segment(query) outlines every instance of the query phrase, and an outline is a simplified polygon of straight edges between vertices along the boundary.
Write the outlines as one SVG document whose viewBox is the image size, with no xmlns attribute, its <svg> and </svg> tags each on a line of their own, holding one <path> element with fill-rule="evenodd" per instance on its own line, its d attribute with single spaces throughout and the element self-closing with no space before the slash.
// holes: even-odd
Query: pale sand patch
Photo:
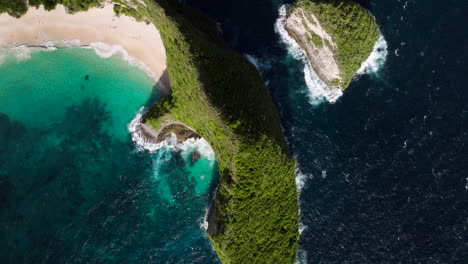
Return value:
<svg viewBox="0 0 468 264">
<path fill-rule="evenodd" d="M 116 16 L 113 10 L 113 5 L 107 5 L 102 8 L 92 8 L 87 11 L 74 14 L 68 14 L 64 6 L 58 5 L 54 11 L 45 11 L 42 6 L 38 9 L 30 7 L 27 13 L 18 19 L 12 17 L 5 13 L 0 15 L 0 45 L 43 45 L 48 42 L 59 41 L 74 41 L 79 40 L 79 46 L 99 46 L 99 42 L 109 45 L 117 45 L 122 47 L 128 55 L 142 62 L 149 70 L 159 87 L 166 90 L 170 88 L 166 70 L 166 53 L 159 32 L 154 25 L 136 21 L 135 19 L 124 15 Z"/>
</svg>

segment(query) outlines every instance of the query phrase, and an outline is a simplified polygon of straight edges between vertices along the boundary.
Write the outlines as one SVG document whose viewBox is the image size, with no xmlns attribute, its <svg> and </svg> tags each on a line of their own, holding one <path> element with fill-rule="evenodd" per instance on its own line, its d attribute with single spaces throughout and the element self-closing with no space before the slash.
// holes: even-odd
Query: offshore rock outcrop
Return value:
<svg viewBox="0 0 468 264">
<path fill-rule="evenodd" d="M 306 54 L 309 61 L 313 69 L 319 77 L 328 87 L 335 88 L 341 88 L 340 83 L 342 80 L 341 72 L 338 65 L 338 61 L 335 59 L 335 55 L 338 50 L 338 47 L 333 37 L 323 28 L 315 15 L 306 11 L 302 8 L 294 8 L 287 18 L 285 27 L 287 31 L 296 41 Z"/>
<path fill-rule="evenodd" d="M 349 85 L 351 80 L 371 54 L 380 34 L 376 21 L 370 13 L 357 3 L 347 0 L 332 0 L 328 1 L 314 0 L 300 0 L 288 9 L 284 28 L 305 53 L 313 71 L 324 85 L 331 90 L 345 90 Z"/>
</svg>

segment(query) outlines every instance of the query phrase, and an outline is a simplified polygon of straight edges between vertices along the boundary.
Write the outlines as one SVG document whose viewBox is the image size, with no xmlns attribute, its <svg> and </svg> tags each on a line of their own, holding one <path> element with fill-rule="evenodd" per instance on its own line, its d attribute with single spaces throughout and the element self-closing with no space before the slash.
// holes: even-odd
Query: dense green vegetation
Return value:
<svg viewBox="0 0 468 264">
<path fill-rule="evenodd" d="M 379 36 L 379 29 L 374 19 L 363 7 L 351 0 L 300 0 L 291 7 L 290 12 L 297 7 L 301 7 L 308 11 L 313 13 L 327 32 L 333 36 L 338 47 L 337 58 L 342 75 L 342 85 L 343 89 L 347 88 L 353 76 L 360 67 L 361 63 L 366 60 L 372 51 L 373 47 Z"/>
<path fill-rule="evenodd" d="M 297 249 L 298 229 L 298 216 L 297 193 L 294 181 L 294 163 L 288 155 L 280 124 L 279 115 L 256 69 L 244 58 L 227 47 L 217 34 L 215 24 L 198 12 L 186 8 L 177 1 L 157 1 L 158 4 L 148 5 L 148 17 L 159 29 L 166 48 L 168 69 L 172 90 L 171 96 L 161 101 L 154 107 L 149 115 L 149 122 L 157 127 L 158 122 L 168 118 L 178 120 L 193 128 L 208 141 L 215 151 L 221 175 L 221 182 L 213 205 L 216 209 L 216 223 L 210 223 L 219 227 L 218 231 L 209 235 L 212 243 L 223 263 L 293 263 Z"/>
<path fill-rule="evenodd" d="M 210 226 L 217 226 L 216 231 L 209 234 L 210 240 L 223 263 L 293 263 L 297 249 L 298 231 L 298 196 L 294 180 L 294 162 L 288 154 L 286 144 L 281 130 L 279 115 L 258 72 L 247 60 L 229 48 L 217 34 L 216 26 L 212 21 L 200 13 L 186 7 L 176 0 L 144 1 L 146 5 L 142 5 L 137 1 L 130 0 L 126 1 L 120 0 L 115 8 L 120 14 L 124 10 L 133 10 L 130 15 L 137 11 L 139 18 L 153 22 L 160 32 L 166 50 L 168 71 L 172 90 L 171 95 L 160 101 L 150 110 L 146 121 L 157 128 L 165 120 L 178 120 L 193 128 L 210 143 L 215 152 L 221 176 L 220 183 L 213 205 L 215 214 Z M 2 10 L 13 14 L 12 8 Z M 92 5 L 99 4 L 93 1 L 85 1 Z M 80 10 L 77 5 L 73 10 Z M 19 10 L 17 14 L 25 13 Z"/>
<path fill-rule="evenodd" d="M 323 41 L 321 37 L 317 35 L 310 32 L 309 32 L 311 35 L 310 40 L 314 43 L 317 48 L 322 48 L 323 46 Z"/>
<path fill-rule="evenodd" d="M 0 13 L 2 13 L 6 12 L 12 16 L 17 17 L 19 17 L 27 11 L 27 7 L 24 1 L 18 0 L 0 0 Z"/>
<path fill-rule="evenodd" d="M 53 10 L 59 3 L 65 6 L 69 12 L 74 12 L 87 10 L 92 6 L 96 6 L 103 2 L 103 0 L 29 0 L 29 5 L 34 7 L 38 7 L 42 4 L 46 10 Z M 24 14 L 27 10 L 26 1 L 22 0 L 0 0 L 0 13 L 6 12 L 11 15 L 15 17 L 19 17 Z"/>
</svg>

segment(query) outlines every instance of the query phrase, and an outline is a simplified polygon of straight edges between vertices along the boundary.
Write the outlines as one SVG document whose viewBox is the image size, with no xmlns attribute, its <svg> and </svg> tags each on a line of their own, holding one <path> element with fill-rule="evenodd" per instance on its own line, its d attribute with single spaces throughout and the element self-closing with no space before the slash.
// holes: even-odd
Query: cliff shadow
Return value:
<svg viewBox="0 0 468 264">
<path fill-rule="evenodd" d="M 165 69 L 162 75 L 159 79 L 155 85 L 154 83 L 150 96 L 143 106 L 145 109 L 149 109 L 154 105 L 158 103 L 161 99 L 166 97 L 170 95 L 170 90 L 169 75 L 167 69 Z"/>
<path fill-rule="evenodd" d="M 218 34 L 215 22 L 198 10 L 194 10 L 176 1 L 160 1 L 160 5 L 164 8 L 166 14 L 177 23 L 189 46 L 189 50 L 192 55 L 193 64 L 199 74 L 199 79 L 202 84 L 202 88 L 209 101 L 220 113 L 224 122 L 230 126 L 237 135 L 247 144 L 258 141 L 265 137 L 277 143 L 286 151 L 287 147 L 281 130 L 279 113 L 268 90 L 265 86 L 264 81 L 255 67 L 239 53 L 231 49 Z M 178 76 L 178 82 L 184 82 L 184 76 Z M 179 45 L 176 41 L 175 45 Z"/>
</svg>

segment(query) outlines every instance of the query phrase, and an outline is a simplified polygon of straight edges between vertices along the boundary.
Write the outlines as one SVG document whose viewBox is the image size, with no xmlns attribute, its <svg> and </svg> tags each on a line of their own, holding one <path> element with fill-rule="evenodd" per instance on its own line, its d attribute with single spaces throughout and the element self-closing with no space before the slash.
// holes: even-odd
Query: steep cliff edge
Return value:
<svg viewBox="0 0 468 264">
<path fill-rule="evenodd" d="M 294 178 L 294 162 L 289 153 L 282 133 L 279 114 L 257 70 L 244 57 L 230 49 L 218 35 L 216 25 L 202 14 L 187 7 L 176 0 L 115 0 L 114 11 L 118 14 L 130 15 L 139 20 L 155 25 L 160 33 L 166 54 L 167 73 L 172 93 L 152 107 L 145 117 L 144 131 L 159 140 L 165 138 L 167 134 L 175 132 L 180 140 L 190 137 L 203 137 L 210 145 L 215 153 L 221 177 L 215 198 L 212 203 L 208 219 L 208 234 L 214 248 L 223 263 L 294 263 L 299 236 L 298 195 Z M 46 9 L 53 9 L 59 4 L 64 4 L 69 12 L 84 11 L 93 6 L 99 6 L 108 1 L 98 0 L 73 1 L 65 0 L 35 0 L 28 3 L 33 6 L 44 5 Z M 27 11 L 26 1 L 14 0 L 7 3 L 0 2 L 0 11 L 19 17 Z M 155 129 L 146 129 L 149 125 Z"/>
<path fill-rule="evenodd" d="M 289 8 L 285 28 L 289 34 L 293 37 L 305 52 L 313 70 L 317 73 L 318 77 L 331 89 L 347 89 L 352 78 L 365 60 L 369 57 L 379 37 L 379 30 L 374 18 L 361 5 L 349 0 L 300 0 Z"/>
<path fill-rule="evenodd" d="M 213 246 L 223 263 L 294 263 L 299 235 L 298 196 L 294 179 L 294 161 L 289 155 L 281 129 L 279 114 L 258 72 L 245 58 L 230 49 L 218 35 L 215 24 L 203 15 L 184 6 L 177 1 L 160 1 L 154 2 L 147 1 L 147 8 L 153 11 L 148 14 L 160 32 L 166 49 L 168 70 L 172 91 L 170 96 L 160 101 L 147 115 L 147 122 L 157 128 L 167 119 L 177 120 L 194 129 L 196 133 L 208 141 L 215 152 L 221 177 L 219 185 L 208 216 L 208 234 Z"/>
</svg>

